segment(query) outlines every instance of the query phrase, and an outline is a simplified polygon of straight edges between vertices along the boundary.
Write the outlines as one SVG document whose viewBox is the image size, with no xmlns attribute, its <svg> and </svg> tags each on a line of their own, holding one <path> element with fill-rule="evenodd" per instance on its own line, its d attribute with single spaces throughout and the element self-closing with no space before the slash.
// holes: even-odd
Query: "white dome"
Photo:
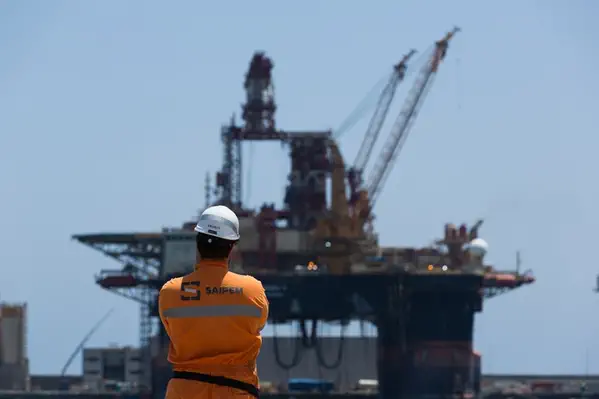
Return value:
<svg viewBox="0 0 599 399">
<path fill-rule="evenodd" d="M 480 238 L 477 238 L 473 240 L 468 244 L 468 250 L 471 255 L 479 256 L 483 256 L 487 253 L 488 249 L 488 245 L 486 241 Z"/>
</svg>

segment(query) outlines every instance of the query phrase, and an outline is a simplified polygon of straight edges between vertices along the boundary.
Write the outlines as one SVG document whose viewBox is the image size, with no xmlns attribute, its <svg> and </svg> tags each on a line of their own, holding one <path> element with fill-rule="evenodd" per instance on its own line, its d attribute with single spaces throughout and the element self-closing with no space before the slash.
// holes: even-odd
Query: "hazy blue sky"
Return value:
<svg viewBox="0 0 599 399">
<path fill-rule="evenodd" d="M 203 181 L 206 170 L 216 171 L 221 162 L 220 127 L 243 100 L 242 78 L 254 49 L 264 49 L 274 60 L 279 127 L 291 129 L 335 128 L 372 86 L 411 47 L 424 50 L 456 23 L 464 30 L 453 42 L 433 88 L 375 211 L 380 216 L 377 226 L 383 244 L 425 245 L 442 232 L 443 223 L 487 219 L 481 234 L 490 242 L 490 259 L 503 268 L 513 265 L 515 250 L 522 250 L 525 267 L 534 268 L 538 284 L 489 301 L 476 323 L 476 346 L 483 354 L 485 372 L 575 373 L 585 371 L 585 352 L 589 352 L 589 371 L 599 373 L 599 298 L 591 293 L 599 267 L 595 259 L 599 201 L 597 145 L 599 29 L 596 25 L 599 1 L 376 1 L 249 2 L 153 1 L 0 1 L 0 265 L 0 298 L 7 301 L 29 301 L 29 351 L 33 373 L 57 373 L 80 338 L 111 306 L 118 309 L 89 345 L 138 343 L 138 309 L 135 304 L 96 287 L 93 273 L 118 264 L 70 240 L 71 233 L 153 230 L 187 221 L 203 204 Z M 254 146 L 249 204 L 281 199 L 288 165 L 287 153 L 276 144 Z M 363 132 L 356 130 L 344 136 L 341 146 L 350 161 L 356 153 Z M 80 359 L 70 371 L 80 370 Z"/>
</svg>

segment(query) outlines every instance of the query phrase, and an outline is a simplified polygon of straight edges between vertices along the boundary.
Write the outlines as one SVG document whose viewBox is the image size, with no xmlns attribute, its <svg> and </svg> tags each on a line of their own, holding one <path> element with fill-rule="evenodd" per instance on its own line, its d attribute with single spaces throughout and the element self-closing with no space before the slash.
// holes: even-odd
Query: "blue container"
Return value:
<svg viewBox="0 0 599 399">
<path fill-rule="evenodd" d="M 288 392 L 316 392 L 329 393 L 335 390 L 334 384 L 330 381 L 314 379 L 306 378 L 296 378 L 288 380 Z"/>
</svg>

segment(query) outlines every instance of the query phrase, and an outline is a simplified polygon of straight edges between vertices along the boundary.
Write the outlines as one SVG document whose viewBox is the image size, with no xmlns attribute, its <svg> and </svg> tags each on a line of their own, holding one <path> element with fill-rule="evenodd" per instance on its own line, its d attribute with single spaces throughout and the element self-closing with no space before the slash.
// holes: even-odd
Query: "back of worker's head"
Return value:
<svg viewBox="0 0 599 399">
<path fill-rule="evenodd" d="M 197 224 L 194 230 L 198 233 L 196 239 L 197 249 L 199 254 L 202 259 L 227 259 L 233 248 L 240 238 L 239 231 L 239 221 L 234 212 L 225 206 L 220 205 L 207 208 L 201 215 Z"/>
</svg>

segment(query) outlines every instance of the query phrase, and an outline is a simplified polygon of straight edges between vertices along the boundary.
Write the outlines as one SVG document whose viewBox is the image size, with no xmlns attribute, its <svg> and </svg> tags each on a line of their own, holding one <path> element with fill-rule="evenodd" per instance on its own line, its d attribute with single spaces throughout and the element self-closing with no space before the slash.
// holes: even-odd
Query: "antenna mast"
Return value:
<svg viewBox="0 0 599 399">
<path fill-rule="evenodd" d="M 205 196 L 205 209 L 206 209 L 210 206 L 211 202 L 211 183 L 210 174 L 211 173 L 207 172 L 205 178 L 204 192 Z"/>
</svg>

